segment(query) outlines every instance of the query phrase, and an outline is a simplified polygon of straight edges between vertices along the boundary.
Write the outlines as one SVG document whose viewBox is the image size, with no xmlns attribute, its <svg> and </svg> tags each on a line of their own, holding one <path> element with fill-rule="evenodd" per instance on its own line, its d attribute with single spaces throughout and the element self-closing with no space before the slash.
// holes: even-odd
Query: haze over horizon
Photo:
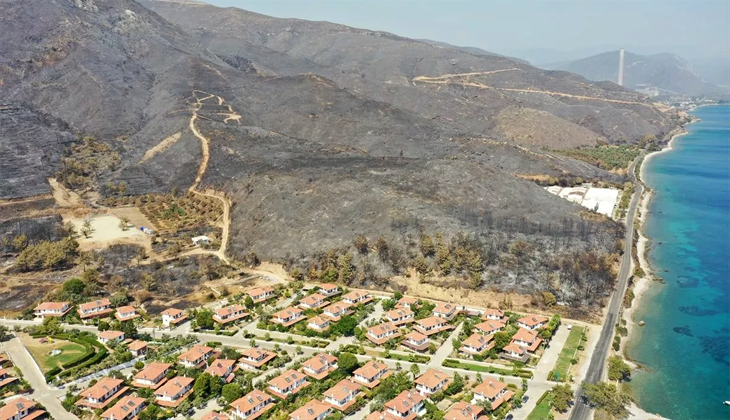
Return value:
<svg viewBox="0 0 730 420">
<path fill-rule="evenodd" d="M 356 0 L 350 1 L 324 0 L 207 0 L 208 3 L 223 7 L 235 7 L 277 17 L 334 22 L 355 27 L 386 31 L 411 38 L 435 40 L 461 46 L 477 47 L 492 52 L 519 57 L 537 64 L 545 64 L 552 61 L 573 60 L 623 47 L 635 53 L 644 54 L 671 52 L 690 60 L 730 60 L 730 2 L 717 0 L 663 2 L 651 0 L 638 2 L 594 1 L 540 1 L 534 0 L 500 1 L 460 1 Z"/>
</svg>

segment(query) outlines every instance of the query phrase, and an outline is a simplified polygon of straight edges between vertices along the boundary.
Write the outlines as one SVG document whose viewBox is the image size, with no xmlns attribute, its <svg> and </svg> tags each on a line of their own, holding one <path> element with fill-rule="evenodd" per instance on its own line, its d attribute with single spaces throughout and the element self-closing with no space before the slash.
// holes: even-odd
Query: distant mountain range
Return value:
<svg viewBox="0 0 730 420">
<path fill-rule="evenodd" d="M 664 53 L 649 55 L 640 55 L 625 51 L 624 86 L 633 89 L 638 89 L 650 86 L 658 88 L 660 94 L 710 95 L 711 96 L 720 94 L 721 90 L 718 86 L 705 80 L 696 73 L 690 63 L 677 55 L 669 53 Z M 544 65 L 541 67 L 554 70 L 561 70 L 575 73 L 594 81 L 608 81 L 617 82 L 618 75 L 619 51 L 610 51 L 578 60 Z"/>
</svg>

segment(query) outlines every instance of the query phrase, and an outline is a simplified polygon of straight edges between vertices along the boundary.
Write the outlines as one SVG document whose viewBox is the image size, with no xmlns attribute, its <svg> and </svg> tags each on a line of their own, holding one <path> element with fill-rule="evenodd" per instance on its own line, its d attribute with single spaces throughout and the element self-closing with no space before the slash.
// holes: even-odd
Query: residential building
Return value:
<svg viewBox="0 0 730 420">
<path fill-rule="evenodd" d="M 311 329 L 315 331 L 322 332 L 328 329 L 331 323 L 330 320 L 322 316 L 316 316 L 308 320 L 307 328 Z"/>
<path fill-rule="evenodd" d="M 338 294 L 341 293 L 340 287 L 335 284 L 329 283 L 319 284 L 319 293 L 328 297 L 330 297 Z"/>
<path fill-rule="evenodd" d="M 370 341 L 377 345 L 381 345 L 390 340 L 401 336 L 400 331 L 396 325 L 391 322 L 385 322 L 368 328 L 366 336 Z"/>
<path fill-rule="evenodd" d="M 486 321 L 487 320 L 491 320 L 504 321 L 506 317 L 503 311 L 498 309 L 496 309 L 486 308 L 482 314 L 482 319 Z"/>
<path fill-rule="evenodd" d="M 264 365 L 275 358 L 277 354 L 273 352 L 256 348 L 247 348 L 241 352 L 242 356 L 239 360 L 240 365 L 243 369 L 256 370 L 261 369 Z"/>
<path fill-rule="evenodd" d="M 233 372 L 236 368 L 236 360 L 224 359 L 215 359 L 205 371 L 207 373 L 213 376 L 221 377 L 223 381 L 227 382 L 231 382 L 234 378 Z"/>
<path fill-rule="evenodd" d="M 371 389 L 380 384 L 380 381 L 390 375 L 390 373 L 386 364 L 374 360 L 370 360 L 364 365 L 353 372 L 353 380 Z"/>
<path fill-rule="evenodd" d="M 263 288 L 258 288 L 248 291 L 247 293 L 252 299 L 254 303 L 261 303 L 276 296 L 274 288 L 269 287 L 261 287 Z"/>
<path fill-rule="evenodd" d="M 5 405 L 0 408 L 0 420 L 32 420 L 40 417 L 46 414 L 46 412 L 37 408 L 37 404 L 35 402 L 24 397 L 19 398 L 7 401 Z"/>
<path fill-rule="evenodd" d="M 512 343 L 516 344 L 521 347 L 526 349 L 529 353 L 534 353 L 542 342 L 542 338 L 540 338 L 537 331 L 520 328 L 515 334 L 512 338 Z"/>
<path fill-rule="evenodd" d="M 431 343 L 427 336 L 416 331 L 413 331 L 407 334 L 401 344 L 412 349 L 416 351 L 422 352 L 428 350 Z"/>
<path fill-rule="evenodd" d="M 90 409 L 103 409 L 112 401 L 122 396 L 129 388 L 125 386 L 123 380 L 114 378 L 104 377 L 95 384 L 78 394 L 81 398 L 76 403 L 76 405 Z"/>
<path fill-rule="evenodd" d="M 367 293 L 360 291 L 353 291 L 343 296 L 343 301 L 352 305 L 366 304 L 374 299 Z"/>
<path fill-rule="evenodd" d="M 143 355 L 147 353 L 148 348 L 148 344 L 144 341 L 140 340 L 136 340 L 129 344 L 128 348 L 130 352 L 131 352 L 133 356 L 138 357 Z"/>
<path fill-rule="evenodd" d="M 404 296 L 398 301 L 397 305 L 398 307 L 405 308 L 413 310 L 413 307 L 418 305 L 420 301 L 418 298 L 412 297 Z"/>
<path fill-rule="evenodd" d="M 117 307 L 115 314 L 115 318 L 120 321 L 126 321 L 135 319 L 140 317 L 135 308 L 130 305 L 125 306 Z"/>
<path fill-rule="evenodd" d="M 416 390 L 423 396 L 427 397 L 436 392 L 444 390 L 447 387 L 451 380 L 447 374 L 437 369 L 430 369 L 415 379 Z"/>
<path fill-rule="evenodd" d="M 339 301 L 331 304 L 323 308 L 323 315 L 335 322 L 339 320 L 341 317 L 354 313 L 351 309 L 352 305 L 348 303 L 343 301 Z"/>
<path fill-rule="evenodd" d="M 146 399 L 138 397 L 129 396 L 119 400 L 116 404 L 107 410 L 102 415 L 102 420 L 130 420 L 135 419 L 137 415 L 146 407 Z"/>
<path fill-rule="evenodd" d="M 18 378 L 11 375 L 9 370 L 5 368 L 0 368 L 0 389 L 5 386 L 18 380 Z"/>
<path fill-rule="evenodd" d="M 501 330 L 505 327 L 505 324 L 499 321 L 493 320 L 489 320 L 475 325 L 474 327 L 475 331 L 484 335 L 492 335 Z"/>
<path fill-rule="evenodd" d="M 475 355 L 481 355 L 494 347 L 493 335 L 487 336 L 474 332 L 470 337 L 463 341 L 462 346 L 459 350 L 464 353 Z"/>
<path fill-rule="evenodd" d="M 508 400 L 515 394 L 507 389 L 507 384 L 499 381 L 487 380 L 473 389 L 473 395 L 472 404 L 477 404 L 485 400 L 489 402 L 491 406 L 491 410 L 495 410 L 504 402 Z"/>
<path fill-rule="evenodd" d="M 337 367 L 337 357 L 328 353 L 321 353 L 316 355 L 303 363 L 302 369 L 305 374 L 319 380 L 326 378 L 329 374 L 329 372 L 334 371 Z"/>
<path fill-rule="evenodd" d="M 193 246 L 196 246 L 202 243 L 203 244 L 210 244 L 210 239 L 209 237 L 205 235 L 201 235 L 201 236 L 192 237 L 191 239 Z"/>
<path fill-rule="evenodd" d="M 405 420 L 413 420 L 425 411 L 424 406 L 425 397 L 421 395 L 413 390 L 405 390 L 392 400 L 385 403 L 385 409 L 386 413 L 391 415 L 398 419 Z"/>
<path fill-rule="evenodd" d="M 289 395 L 295 394 L 311 384 L 306 380 L 307 376 L 301 373 L 291 369 L 290 369 L 268 382 L 269 386 L 267 390 L 274 395 L 280 398 L 285 398 Z"/>
<path fill-rule="evenodd" d="M 108 331 L 103 331 L 98 334 L 98 341 L 103 344 L 111 346 L 117 343 L 125 340 L 124 332 L 120 331 L 110 330 L 106 330 Z"/>
<path fill-rule="evenodd" d="M 482 414 L 484 410 L 482 407 L 468 403 L 463 400 L 452 407 L 444 416 L 444 420 L 489 420 L 488 416 Z"/>
<path fill-rule="evenodd" d="M 203 420 L 233 420 L 231 416 L 230 418 L 227 414 L 214 411 L 207 414 L 200 419 Z"/>
<path fill-rule="evenodd" d="M 187 320 L 187 315 L 182 310 L 175 308 L 169 308 L 161 313 L 163 326 L 173 328 L 177 326 Z"/>
<path fill-rule="evenodd" d="M 317 309 L 327 305 L 326 296 L 318 293 L 312 293 L 314 294 L 308 295 L 301 299 L 299 303 L 299 307 L 305 309 Z"/>
<path fill-rule="evenodd" d="M 199 345 L 195 345 L 187 351 L 182 354 L 178 356 L 178 361 L 184 366 L 190 368 L 198 368 L 204 366 L 206 363 L 208 358 L 212 356 L 214 349 L 206 346 Z"/>
<path fill-rule="evenodd" d="M 292 420 L 324 420 L 332 411 L 331 406 L 318 400 L 313 399 L 298 409 L 289 414 L 289 418 Z"/>
<path fill-rule="evenodd" d="M 455 304 L 448 302 L 438 302 L 433 310 L 433 316 L 439 317 L 444 319 L 449 320 L 453 319 L 461 310 L 459 306 Z"/>
<path fill-rule="evenodd" d="M 369 415 L 365 417 L 365 420 L 399 420 L 398 417 L 394 416 L 387 412 L 383 411 L 374 411 L 369 414 Z"/>
<path fill-rule="evenodd" d="M 397 326 L 398 326 L 410 323 L 414 321 L 414 312 L 407 308 L 402 308 L 400 309 L 394 309 L 385 313 L 384 317 L 390 322 Z"/>
<path fill-rule="evenodd" d="M 155 390 L 156 403 L 161 406 L 166 407 L 176 407 L 190 395 L 193 391 L 192 387 L 193 385 L 194 379 L 188 377 L 178 376 L 171 379 Z"/>
<path fill-rule="evenodd" d="M 447 322 L 444 318 L 433 316 L 419 320 L 417 320 L 414 329 L 419 332 L 425 335 L 430 336 L 437 333 L 455 328 Z"/>
<path fill-rule="evenodd" d="M 526 349 L 520 346 L 513 342 L 511 342 L 503 348 L 503 350 L 500 356 L 507 359 L 511 359 L 521 361 L 526 363 L 530 356 L 526 353 Z"/>
<path fill-rule="evenodd" d="M 164 384 L 167 380 L 166 376 L 172 365 L 160 362 L 152 362 L 145 367 L 136 374 L 132 382 L 132 385 L 142 388 L 150 388 L 154 389 Z"/>
<path fill-rule="evenodd" d="M 262 415 L 267 411 L 275 406 L 273 398 L 260 390 L 254 389 L 254 390 L 230 404 L 232 408 L 230 413 L 236 418 L 242 420 L 252 420 Z"/>
<path fill-rule="evenodd" d="M 324 397 L 324 402 L 329 404 L 334 408 L 343 411 L 355 404 L 358 396 L 360 394 L 362 385 L 355 383 L 348 379 L 343 379 L 334 386 L 323 393 Z"/>
<path fill-rule="evenodd" d="M 34 312 L 35 316 L 40 318 L 51 317 L 61 317 L 65 315 L 70 311 L 71 307 L 70 302 L 43 302 L 36 307 L 35 306 Z"/>
<path fill-rule="evenodd" d="M 79 305 L 78 312 L 82 320 L 98 317 L 104 317 L 110 315 L 113 311 L 109 299 L 101 299 L 89 302 Z"/>
<path fill-rule="evenodd" d="M 218 323 L 223 325 L 243 319 L 249 315 L 243 306 L 235 304 L 220 308 L 216 309 L 213 316 L 213 320 Z"/>
<path fill-rule="evenodd" d="M 272 315 L 271 322 L 277 323 L 282 325 L 286 327 L 293 325 L 298 322 L 306 319 L 302 310 L 298 308 L 294 307 L 290 307 L 284 309 L 277 312 Z"/>
<path fill-rule="evenodd" d="M 548 321 L 548 318 L 542 316 L 536 315 L 528 315 L 517 320 L 517 325 L 522 328 L 530 330 L 536 330 L 546 325 Z"/>
</svg>

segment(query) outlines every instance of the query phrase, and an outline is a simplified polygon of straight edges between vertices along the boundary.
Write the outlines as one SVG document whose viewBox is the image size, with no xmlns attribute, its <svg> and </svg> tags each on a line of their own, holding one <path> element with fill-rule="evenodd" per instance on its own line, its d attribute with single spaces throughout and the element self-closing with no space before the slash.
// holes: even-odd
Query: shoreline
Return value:
<svg viewBox="0 0 730 420">
<path fill-rule="evenodd" d="M 637 328 L 643 328 L 639 324 L 642 320 L 635 320 L 636 312 L 640 309 L 646 294 L 651 288 L 655 287 L 657 282 L 653 279 L 654 273 L 648 261 L 649 238 L 644 235 L 643 228 L 647 220 L 648 208 L 654 193 L 644 182 L 644 176 L 647 163 L 657 155 L 674 150 L 674 142 L 680 137 L 690 133 L 684 125 L 672 135 L 670 140 L 665 147 L 658 151 L 647 154 L 642 161 L 639 171 L 639 181 L 645 186 L 645 192 L 641 198 L 637 216 L 639 226 L 637 230 L 638 238 L 636 246 L 637 252 L 638 264 L 645 275 L 634 280 L 629 290 L 633 291 L 634 295 L 630 308 L 624 308 L 621 319 L 626 321 L 627 335 L 625 343 L 622 347 L 622 357 L 632 366 L 632 370 L 637 370 L 641 368 L 627 356 L 626 349 L 637 337 Z M 663 418 L 657 414 L 648 413 L 636 403 L 632 403 L 630 419 Z M 699 118 L 694 118 L 687 125 L 699 122 Z"/>
</svg>

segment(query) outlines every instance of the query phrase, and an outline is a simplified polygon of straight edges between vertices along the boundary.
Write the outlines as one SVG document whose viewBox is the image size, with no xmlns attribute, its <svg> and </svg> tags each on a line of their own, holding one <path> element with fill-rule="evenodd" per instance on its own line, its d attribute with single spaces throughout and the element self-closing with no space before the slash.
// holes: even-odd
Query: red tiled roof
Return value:
<svg viewBox="0 0 730 420">
<path fill-rule="evenodd" d="M 210 364 L 210 366 L 204 371 L 214 376 L 222 377 L 235 367 L 236 361 L 227 359 L 217 359 Z"/>
<path fill-rule="evenodd" d="M 63 310 L 68 304 L 69 306 L 69 302 L 43 302 L 33 309 L 36 311 L 45 310 L 49 310 L 58 311 Z"/>
<path fill-rule="evenodd" d="M 318 400 L 314 399 L 307 403 L 303 406 L 293 412 L 289 416 L 290 418 L 296 420 L 313 420 L 319 417 L 325 413 L 331 410 L 330 406 Z"/>
<path fill-rule="evenodd" d="M 425 386 L 431 389 L 436 389 L 442 382 L 450 380 L 449 376 L 445 373 L 439 370 L 435 369 L 429 369 L 424 373 L 417 378 L 414 382 L 415 384 Z"/>
<path fill-rule="evenodd" d="M 487 398 L 491 399 L 498 395 L 501 391 L 507 388 L 507 384 L 497 381 L 488 380 L 474 388 L 473 392 L 476 394 L 479 394 Z"/>
<path fill-rule="evenodd" d="M 232 407 L 244 413 L 263 403 L 268 402 L 273 402 L 272 397 L 259 390 L 255 389 L 254 390 L 230 404 Z"/>
<path fill-rule="evenodd" d="M 540 324 L 548 321 L 547 317 L 543 317 L 538 315 L 528 315 L 526 316 L 521 318 L 516 322 L 521 323 L 522 323 L 528 326 L 533 327 Z"/>
<path fill-rule="evenodd" d="M 147 399 L 136 397 L 130 397 L 121 398 L 117 403 L 102 414 L 103 419 L 123 420 L 132 419 L 131 414 L 137 408 L 145 405 Z"/>
<path fill-rule="evenodd" d="M 416 406 L 424 400 L 426 399 L 414 390 L 405 390 L 392 400 L 385 403 L 385 407 L 387 408 L 403 414 L 408 412 L 412 407 Z"/>
</svg>

